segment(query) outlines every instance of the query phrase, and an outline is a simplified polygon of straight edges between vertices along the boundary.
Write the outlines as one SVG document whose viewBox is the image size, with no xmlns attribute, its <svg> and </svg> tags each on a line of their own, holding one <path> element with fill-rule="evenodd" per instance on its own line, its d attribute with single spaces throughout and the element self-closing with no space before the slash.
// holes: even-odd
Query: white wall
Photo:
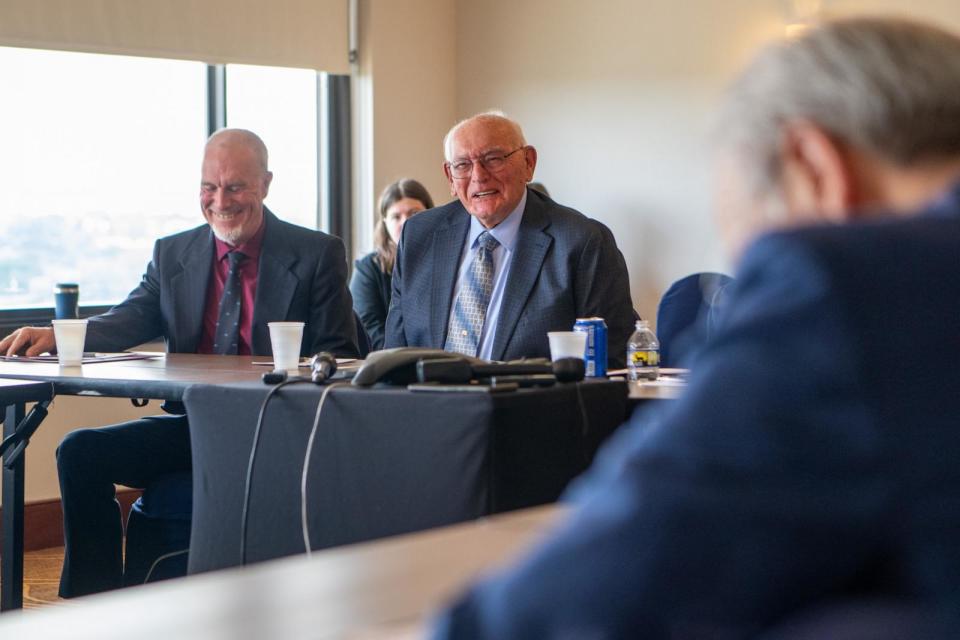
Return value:
<svg viewBox="0 0 960 640">
<path fill-rule="evenodd" d="M 728 270 L 710 220 L 707 160 L 704 142 L 712 104 L 725 79 L 739 66 L 756 43 L 780 33 L 780 17 L 773 3 L 746 1 L 668 3 L 664 2 L 553 0 L 488 0 L 484 3 L 458 2 L 458 111 L 461 116 L 492 107 L 501 108 L 524 124 L 528 140 L 541 152 L 536 178 L 545 183 L 556 200 L 576 208 L 610 226 L 627 261 L 635 305 L 643 317 L 652 317 L 661 291 L 673 280 L 694 270 Z"/>
<path fill-rule="evenodd" d="M 877 14 L 896 15 L 929 21 L 954 30 L 960 30 L 960 4 L 954 0 L 913 0 L 909 2 L 902 0 L 825 0 L 824 5 L 824 14 L 828 16 L 843 16 L 855 14 Z"/>
<path fill-rule="evenodd" d="M 457 0 L 457 116 L 500 107 L 523 123 L 528 139 L 541 153 L 536 178 L 544 182 L 556 199 L 606 223 L 613 230 L 629 267 L 635 307 L 644 317 L 653 317 L 660 294 L 674 280 L 696 270 L 729 270 L 710 217 L 709 155 L 705 138 L 714 104 L 725 82 L 761 42 L 782 35 L 789 3 L 779 0 L 706 0 L 682 2 L 619 0 Z M 916 0 L 908 5 L 910 13 L 955 25 L 960 24 L 960 3 L 955 0 Z M 833 14 L 904 9 L 905 3 L 895 0 L 825 2 L 825 9 Z"/>
<path fill-rule="evenodd" d="M 405 0 L 401 2 L 378 0 L 360 0 L 360 67 L 354 81 L 356 153 L 355 226 L 355 253 L 359 256 L 372 250 L 372 230 L 377 196 L 386 185 L 402 177 L 412 177 L 422 182 L 438 204 L 449 200 L 449 192 L 443 173 L 442 138 L 455 121 L 456 80 L 454 3 L 450 0 Z"/>
</svg>

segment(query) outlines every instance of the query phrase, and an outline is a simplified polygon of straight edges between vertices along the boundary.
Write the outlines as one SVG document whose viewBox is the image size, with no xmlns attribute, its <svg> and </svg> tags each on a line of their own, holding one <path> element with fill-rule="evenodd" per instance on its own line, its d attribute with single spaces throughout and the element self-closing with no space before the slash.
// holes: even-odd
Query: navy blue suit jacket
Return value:
<svg viewBox="0 0 960 640">
<path fill-rule="evenodd" d="M 527 199 L 504 294 L 492 350 L 493 360 L 507 360 L 525 357 L 549 357 L 548 331 L 570 331 L 578 317 L 603 316 L 608 327 L 608 362 L 613 369 L 625 366 L 626 343 L 633 330 L 634 316 L 625 262 L 608 227 L 574 210 L 558 204 L 536 191 L 527 189 Z M 404 225 L 393 276 L 393 290 L 387 322 L 385 347 L 412 346 L 443 348 L 463 246 L 469 230 L 471 217 L 458 200 L 410 218 Z"/>
<path fill-rule="evenodd" d="M 356 328 L 352 313 L 352 301 L 346 285 L 347 266 L 343 244 L 338 238 L 282 221 L 265 209 L 264 214 L 266 227 L 260 256 L 252 332 L 252 352 L 257 355 L 272 355 L 267 323 L 271 321 L 304 321 L 305 325 L 301 354 L 308 355 L 324 350 L 350 357 L 357 355 Z M 152 258 L 139 286 L 122 302 L 103 314 L 89 319 L 85 348 L 96 351 L 120 351 L 163 336 L 170 353 L 195 353 L 201 337 L 204 310 L 215 250 L 214 235 L 207 224 L 194 229 L 159 239 L 155 244 Z"/>
<path fill-rule="evenodd" d="M 904 221 L 812 228 L 766 236 L 744 256 L 720 327 L 693 363 L 691 382 L 682 399 L 648 411 L 638 411 L 607 446 L 573 493 L 574 512 L 548 542 L 513 570 L 476 588 L 439 621 L 438 638 L 744 638 L 803 608 L 832 599 L 877 592 L 939 605 L 960 606 L 960 187 L 925 215 Z"/>
</svg>

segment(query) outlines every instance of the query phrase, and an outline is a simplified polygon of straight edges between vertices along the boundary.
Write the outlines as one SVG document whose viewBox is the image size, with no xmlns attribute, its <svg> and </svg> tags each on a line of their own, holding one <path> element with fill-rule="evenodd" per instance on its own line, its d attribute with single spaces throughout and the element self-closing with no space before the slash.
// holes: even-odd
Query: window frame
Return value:
<svg viewBox="0 0 960 640">
<path fill-rule="evenodd" d="M 24 326 L 48 326 L 54 318 L 54 308 L 52 307 L 12 308 L 0 310 L 0 337 L 5 337 L 17 329 Z M 104 313 L 114 305 L 89 305 L 80 307 L 79 314 L 81 318 L 85 318 Z"/>
</svg>

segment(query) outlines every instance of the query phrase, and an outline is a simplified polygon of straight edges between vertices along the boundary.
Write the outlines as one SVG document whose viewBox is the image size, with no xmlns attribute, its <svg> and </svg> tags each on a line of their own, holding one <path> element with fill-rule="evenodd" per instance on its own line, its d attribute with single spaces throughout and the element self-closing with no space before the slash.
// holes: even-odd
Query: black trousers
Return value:
<svg viewBox="0 0 960 640">
<path fill-rule="evenodd" d="M 102 428 L 77 430 L 66 436 L 56 451 L 64 517 L 65 555 L 60 587 L 60 597 L 70 598 L 121 587 L 123 574 L 122 547 L 123 526 L 119 505 L 116 499 L 115 483 L 141 489 L 158 476 L 191 468 L 189 429 L 186 415 L 168 415 L 151 417 Z"/>
</svg>

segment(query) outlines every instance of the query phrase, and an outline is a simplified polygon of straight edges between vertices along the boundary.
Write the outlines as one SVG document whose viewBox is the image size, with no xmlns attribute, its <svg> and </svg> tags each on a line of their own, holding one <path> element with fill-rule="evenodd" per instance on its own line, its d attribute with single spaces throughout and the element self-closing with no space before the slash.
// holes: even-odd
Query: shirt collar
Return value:
<svg viewBox="0 0 960 640">
<path fill-rule="evenodd" d="M 515 209 L 502 221 L 492 229 L 486 229 L 475 217 L 471 216 L 471 224 L 468 239 L 468 246 L 473 249 L 479 236 L 485 231 L 489 231 L 496 240 L 510 252 L 514 250 L 517 235 L 527 200 L 527 191 L 524 190 L 523 196 Z"/>
<path fill-rule="evenodd" d="M 216 256 L 218 262 L 224 259 L 230 251 L 238 251 L 244 254 L 248 260 L 258 260 L 262 245 L 266 224 L 266 216 L 264 216 L 260 226 L 254 235 L 244 243 L 236 247 L 231 246 L 215 236 Z"/>
</svg>

